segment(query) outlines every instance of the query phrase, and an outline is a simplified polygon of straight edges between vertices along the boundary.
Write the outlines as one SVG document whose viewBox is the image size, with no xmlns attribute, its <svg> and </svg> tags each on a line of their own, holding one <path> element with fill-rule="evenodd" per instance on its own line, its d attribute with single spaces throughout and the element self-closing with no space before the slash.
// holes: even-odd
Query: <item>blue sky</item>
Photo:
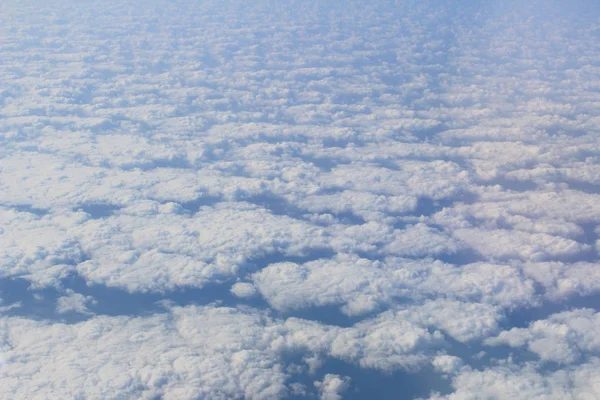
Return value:
<svg viewBox="0 0 600 400">
<path fill-rule="evenodd" d="M 290 1 L 36 1 L 2 1 L 0 9 L 0 398 L 205 399 L 254 398 L 388 399 L 600 399 L 600 261 L 600 12 L 594 2 Z"/>
</svg>

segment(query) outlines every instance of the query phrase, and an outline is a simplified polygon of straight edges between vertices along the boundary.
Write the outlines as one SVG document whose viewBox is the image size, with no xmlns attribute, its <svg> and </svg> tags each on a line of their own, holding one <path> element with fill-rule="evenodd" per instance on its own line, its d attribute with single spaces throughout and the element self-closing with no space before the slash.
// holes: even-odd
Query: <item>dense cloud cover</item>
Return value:
<svg viewBox="0 0 600 400">
<path fill-rule="evenodd" d="M 211 399 L 247 398 L 600 399 L 600 6 L 590 1 L 453 2 L 429 1 L 94 1 L 8 1 L 0 3 L 0 398 Z"/>
</svg>

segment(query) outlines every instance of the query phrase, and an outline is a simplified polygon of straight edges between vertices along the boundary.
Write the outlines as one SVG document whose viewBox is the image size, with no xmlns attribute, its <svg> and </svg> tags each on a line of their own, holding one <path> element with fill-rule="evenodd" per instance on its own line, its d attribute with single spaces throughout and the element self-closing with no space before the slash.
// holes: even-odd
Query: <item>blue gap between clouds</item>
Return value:
<svg viewBox="0 0 600 400">
<path fill-rule="evenodd" d="M 18 212 L 25 212 L 33 214 L 37 216 L 42 217 L 48 214 L 49 213 L 48 209 L 37 208 L 29 204 L 19 204 L 15 205 L 0 205 L 7 208 L 12 209 Z"/>
<path fill-rule="evenodd" d="M 341 395 L 343 399 L 350 400 L 369 398 L 384 400 L 407 400 L 427 397 L 433 392 L 448 394 L 452 392 L 450 381 L 444 378 L 430 367 L 424 367 L 416 371 L 409 372 L 400 370 L 392 372 L 385 372 L 370 368 L 362 368 L 356 365 L 337 359 L 331 359 L 326 360 L 314 375 L 306 373 L 299 376 L 295 376 L 288 382 L 292 383 L 296 382 L 304 384 L 309 392 L 316 393 L 314 381 L 322 381 L 326 374 L 336 374 L 342 376 L 347 376 L 351 378 L 349 389 Z M 307 396 L 291 396 L 296 399 L 307 398 Z"/>
<path fill-rule="evenodd" d="M 79 206 L 75 211 L 81 211 L 86 213 L 90 215 L 94 219 L 99 219 L 108 217 L 115 214 L 117 210 L 118 210 L 122 207 L 108 203 L 87 203 Z"/>
</svg>

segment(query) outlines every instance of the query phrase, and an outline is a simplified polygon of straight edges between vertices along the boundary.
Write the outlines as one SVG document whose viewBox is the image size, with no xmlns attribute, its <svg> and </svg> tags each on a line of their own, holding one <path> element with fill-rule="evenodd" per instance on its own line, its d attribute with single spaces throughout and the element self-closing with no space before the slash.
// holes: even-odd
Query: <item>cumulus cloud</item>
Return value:
<svg viewBox="0 0 600 400">
<path fill-rule="evenodd" d="M 235 295 L 242 298 L 251 297 L 255 295 L 256 293 L 256 289 L 252 284 L 244 282 L 239 282 L 234 284 L 231 288 L 231 292 Z"/>
<path fill-rule="evenodd" d="M 537 234 L 532 234 L 518 231 L 494 229 L 459 229 L 455 231 L 456 237 L 472 246 L 475 250 L 491 259 L 497 259 L 501 260 L 515 258 L 534 261 L 542 261 L 556 259 L 574 257 L 591 250 L 590 246 L 572 240 L 541 233 Z"/>
<path fill-rule="evenodd" d="M 321 399 L 326 400 L 337 400 L 343 398 L 343 393 L 349 388 L 350 384 L 350 377 L 340 377 L 339 375 L 331 374 L 326 374 L 323 381 L 317 381 L 313 384 L 319 389 L 319 394 Z"/>
<path fill-rule="evenodd" d="M 569 311 L 552 315 L 548 319 L 535 321 L 526 328 L 515 328 L 502 332 L 496 337 L 487 338 L 485 342 L 490 345 L 497 345 L 506 344 L 512 347 L 527 346 L 528 350 L 536 354 L 544 361 L 553 361 L 565 364 L 569 364 L 600 351 L 600 341 L 597 336 L 600 331 L 600 315 L 591 309 L 578 309 L 573 311 Z"/>
<path fill-rule="evenodd" d="M 417 303 L 430 297 L 445 296 L 449 300 L 453 298 L 510 308 L 536 303 L 533 281 L 523 276 L 517 268 L 511 266 L 477 263 L 459 267 L 430 259 L 417 261 L 408 259 L 389 258 L 384 261 L 371 260 L 348 255 L 339 255 L 332 259 L 317 260 L 300 265 L 295 263 L 272 264 L 253 275 L 253 279 L 259 291 L 274 308 L 281 310 L 297 309 L 315 306 L 340 305 L 343 312 L 349 315 L 360 315 L 374 310 L 381 306 L 393 304 L 398 299 L 411 299 Z"/>
<path fill-rule="evenodd" d="M 598 277 L 599 272 L 598 263 L 580 262 L 570 264 L 566 264 L 559 262 L 551 262 L 539 263 L 529 262 L 522 265 L 523 272 L 537 283 L 545 288 L 545 294 L 549 299 L 556 300 L 564 299 L 574 295 L 584 296 L 594 294 L 600 291 L 600 281 Z"/>
<path fill-rule="evenodd" d="M 161 290 L 182 286 L 202 286 L 209 282 L 237 275 L 254 260 L 277 253 L 299 256 L 310 250 L 327 247 L 326 233 L 321 228 L 284 216 L 274 215 L 263 209 L 247 203 L 228 203 L 202 208 L 192 216 L 180 213 L 177 209 L 163 207 L 155 203 L 132 205 L 122 210 L 119 217 L 92 221 L 79 227 L 81 245 L 92 258 L 76 266 L 79 273 L 91 281 L 124 287 L 130 290 Z"/>
<path fill-rule="evenodd" d="M 161 396 L 165 398 L 196 398 L 200 395 L 207 398 L 240 397 L 272 398 L 284 395 L 286 375 L 265 344 L 258 344 L 265 331 L 259 315 L 249 315 L 226 309 L 173 309 L 172 313 L 140 318 L 116 317 L 98 317 L 75 325 L 53 324 L 16 318 L 3 318 L 2 323 L 2 357 L 8 364 L 0 370 L 3 384 L 1 390 L 4 397 L 72 397 L 92 395 L 108 398 L 126 395 L 141 398 Z M 35 367 L 30 358 L 37 359 Z"/>
<path fill-rule="evenodd" d="M 598 398 L 600 392 L 597 385 L 598 376 L 599 358 L 593 358 L 588 361 L 575 367 L 566 368 L 558 371 L 543 373 L 538 372 L 533 365 L 520 366 L 510 362 L 480 370 L 465 369 L 453 380 L 452 385 L 455 391 L 448 395 L 434 395 L 429 398 L 439 400 L 476 399 L 481 397 L 496 398 L 535 399 L 557 399 L 571 398 L 585 400 Z"/>
<path fill-rule="evenodd" d="M 82 314 L 89 314 L 90 312 L 87 306 L 88 303 L 94 304 L 96 302 L 92 296 L 85 296 L 79 293 L 75 293 L 75 292 L 69 289 L 65 295 L 58 298 L 57 303 L 56 310 L 58 314 L 63 314 L 71 312 L 74 312 Z"/>
<path fill-rule="evenodd" d="M 432 362 L 434 368 L 438 371 L 449 374 L 453 374 L 457 372 L 463 365 L 463 361 L 459 357 L 447 355 L 443 354 L 445 355 L 440 355 L 434 358 Z"/>
<path fill-rule="evenodd" d="M 285 372 L 281 361 L 286 354 L 295 353 L 335 357 L 370 368 L 389 370 L 400 368 L 413 369 L 427 361 L 428 355 L 415 353 L 415 349 L 427 350 L 441 343 L 441 336 L 389 315 L 348 328 L 333 327 L 299 319 L 275 320 L 260 312 L 208 307 L 169 308 L 167 313 L 141 317 L 113 317 L 99 316 L 72 325 L 31 320 L 15 317 L 1 318 L 0 350 L 7 367 L 0 369 L 0 376 L 3 382 L 1 394 L 23 398 L 35 396 L 52 397 L 69 397 L 92 394 L 107 398 L 125 395 L 144 398 L 159 396 L 166 398 L 196 398 L 200 395 L 209 398 L 238 397 L 271 398 L 288 394 L 286 383 L 292 383 L 299 376 Z M 349 379 L 327 374 L 318 387 L 323 396 L 341 392 L 348 387 Z M 59 381 L 56 375 L 57 370 L 61 371 Z"/>
</svg>

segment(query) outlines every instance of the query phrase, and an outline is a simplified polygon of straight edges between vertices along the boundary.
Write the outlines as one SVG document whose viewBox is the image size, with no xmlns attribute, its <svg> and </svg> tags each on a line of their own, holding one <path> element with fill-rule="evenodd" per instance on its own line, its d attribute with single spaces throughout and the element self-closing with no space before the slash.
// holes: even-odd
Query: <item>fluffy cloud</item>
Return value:
<svg viewBox="0 0 600 400">
<path fill-rule="evenodd" d="M 332 187 L 371 192 L 377 194 L 401 196 L 406 195 L 422 196 L 437 199 L 455 196 L 468 185 L 468 174 L 455 163 L 442 161 L 424 162 L 404 161 L 397 162 L 393 169 L 357 163 L 338 167 L 334 169 L 328 174 L 324 175 L 320 182 L 323 187 L 327 188 Z"/>
<path fill-rule="evenodd" d="M 478 263 L 458 267 L 429 259 L 421 261 L 405 259 L 390 258 L 384 261 L 375 261 L 348 255 L 340 255 L 330 260 L 317 260 L 303 264 L 289 263 L 272 264 L 253 275 L 253 279 L 258 290 L 273 307 L 280 310 L 298 309 L 308 307 L 331 305 L 340 305 L 343 312 L 349 315 L 363 314 L 372 311 L 385 304 L 393 304 L 398 299 L 411 299 L 418 302 L 431 297 L 444 296 L 448 299 L 458 299 L 480 302 L 511 308 L 535 303 L 535 293 L 533 281 L 523 277 L 517 268 L 508 266 Z"/>
<path fill-rule="evenodd" d="M 72 290 L 67 290 L 66 295 L 58 298 L 57 302 L 57 306 L 56 310 L 58 314 L 63 314 L 71 312 L 74 312 L 82 314 L 86 314 L 90 313 L 87 306 L 87 303 L 91 303 L 93 304 L 96 302 L 92 296 L 83 296 L 82 294 L 73 292 Z"/>
<path fill-rule="evenodd" d="M 243 282 L 239 282 L 234 284 L 231 288 L 231 292 L 235 295 L 242 298 L 251 297 L 255 295 L 256 294 L 256 290 L 254 286 L 252 284 Z"/>
<path fill-rule="evenodd" d="M 289 353 L 330 356 L 368 367 L 389 370 L 397 368 L 415 368 L 427 361 L 429 349 L 441 344 L 440 337 L 410 323 L 386 316 L 348 328 L 332 327 L 298 319 L 274 320 L 257 311 L 207 307 L 169 307 L 167 312 L 144 317 L 95 317 L 72 325 L 37 321 L 14 317 L 0 318 L 0 357 L 4 364 L 0 370 L 3 385 L 0 393 L 20 398 L 35 397 L 53 397 L 96 396 L 107 398 L 126 395 L 141 398 L 196 398 L 200 395 L 207 398 L 240 397 L 266 398 L 281 397 L 288 393 L 287 383 L 293 383 L 306 368 L 289 373 L 281 362 Z M 323 396 L 340 393 L 348 387 L 349 379 L 327 374 L 317 387 Z"/>
<path fill-rule="evenodd" d="M 472 246 L 475 250 L 491 259 L 497 259 L 502 260 L 515 258 L 534 261 L 544 261 L 550 259 L 567 259 L 575 257 L 591 250 L 590 246 L 572 240 L 541 233 L 533 234 L 518 231 L 494 229 L 459 229 L 454 232 L 456 237 Z"/>
<path fill-rule="evenodd" d="M 98 317 L 76 325 L 54 324 L 14 318 L 3 318 L 1 344 L 4 365 L 0 370 L 3 396 L 20 398 L 43 397 L 92 397 L 113 398 L 119 396 L 146 398 L 161 396 L 165 398 L 196 398 L 200 395 L 207 398 L 241 397 L 269 398 L 282 396 L 286 391 L 284 384 L 287 376 L 268 348 L 259 341 L 265 330 L 260 315 L 243 314 L 229 309 L 173 309 L 171 313 L 141 318 L 115 317 Z M 37 359 L 34 365 L 30 359 Z"/>
<path fill-rule="evenodd" d="M 206 283 L 235 276 L 253 261 L 277 253 L 300 256 L 310 250 L 327 247 L 326 233 L 320 228 L 285 216 L 272 215 L 264 209 L 245 203 L 228 203 L 202 208 L 192 216 L 182 212 L 179 207 L 147 202 L 132 205 L 120 211 L 120 216 L 114 218 L 93 220 L 73 230 L 79 232 L 82 247 L 91 259 L 77 265 L 78 273 L 91 281 L 125 287 L 131 290 L 162 290 L 182 286 L 202 286 Z"/>
<path fill-rule="evenodd" d="M 547 320 L 539 320 L 531 323 L 528 328 L 515 328 L 502 332 L 496 337 L 487 339 L 486 343 L 490 345 L 506 344 L 513 347 L 527 346 L 528 350 L 535 353 L 543 360 L 569 364 L 589 355 L 596 354 L 600 351 L 600 341 L 597 336 L 600 331 L 600 315 L 591 309 L 579 309 L 552 315 Z"/>
<path fill-rule="evenodd" d="M 36 276 L 35 281 L 45 284 L 55 284 L 57 280 L 72 271 L 75 265 L 85 259 L 84 253 L 76 238 L 69 232 L 68 228 L 53 224 L 50 218 L 38 216 L 29 212 L 21 212 L 5 208 L 0 208 L 1 231 L 0 236 L 0 258 L 2 265 L 0 272 L 1 277 L 8 277 L 32 274 Z M 68 226 L 73 220 L 80 221 L 82 216 L 72 215 L 61 216 Z"/>
<path fill-rule="evenodd" d="M 315 386 L 319 389 L 319 394 L 321 399 L 326 400 L 337 400 L 343 398 L 343 393 L 349 388 L 350 384 L 350 377 L 340 377 L 339 375 L 331 374 L 326 374 L 322 382 L 320 381 L 315 382 Z"/>
<path fill-rule="evenodd" d="M 457 372 L 463 365 L 462 361 L 459 357 L 443 354 L 435 357 L 432 363 L 435 369 L 444 373 L 449 373 L 449 374 Z"/>
<path fill-rule="evenodd" d="M 567 368 L 553 372 L 543 373 L 538 372 L 533 365 L 519 366 L 511 362 L 481 370 L 466 369 L 453 379 L 452 385 L 455 391 L 447 396 L 434 395 L 429 398 L 439 400 L 477 399 L 482 397 L 493 398 L 536 399 L 557 399 L 571 398 L 585 400 L 590 400 L 598 398 L 600 391 L 598 387 L 598 373 L 600 362 L 599 358 L 592 358 L 591 360 L 575 367 Z"/>
<path fill-rule="evenodd" d="M 525 275 L 529 276 L 545 288 L 547 297 L 554 300 L 564 299 L 574 295 L 586 296 L 596 293 L 600 290 L 600 281 L 598 277 L 600 272 L 598 263 L 579 262 L 565 265 L 564 263 L 558 262 L 535 263 L 531 262 L 523 264 L 522 268 Z"/>
</svg>

